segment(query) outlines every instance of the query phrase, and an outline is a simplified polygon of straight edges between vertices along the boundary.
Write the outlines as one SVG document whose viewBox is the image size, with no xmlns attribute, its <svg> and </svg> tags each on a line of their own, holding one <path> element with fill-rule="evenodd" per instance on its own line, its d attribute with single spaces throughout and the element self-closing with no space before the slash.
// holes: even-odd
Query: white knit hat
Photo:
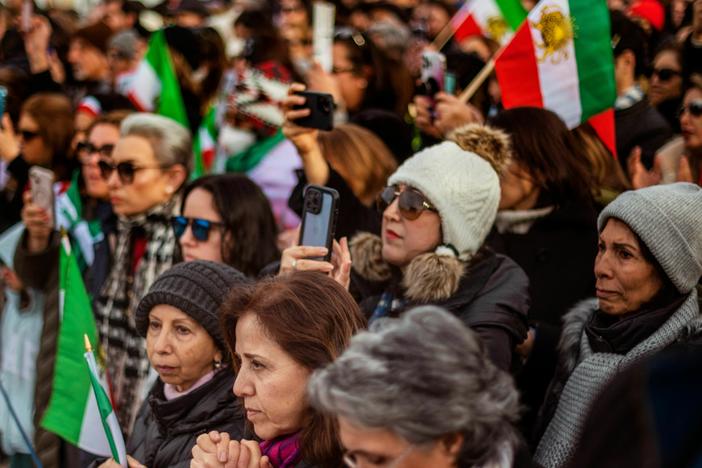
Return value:
<svg viewBox="0 0 702 468">
<path fill-rule="evenodd" d="M 389 179 L 389 185 L 406 184 L 421 191 L 432 205 L 437 209 L 442 221 L 443 243 L 452 246 L 463 260 L 469 259 L 478 251 L 490 231 L 495 219 L 500 199 L 500 185 L 498 176 L 489 162 L 472 152 L 462 150 L 456 143 L 446 141 L 425 149 L 405 161 Z"/>
</svg>

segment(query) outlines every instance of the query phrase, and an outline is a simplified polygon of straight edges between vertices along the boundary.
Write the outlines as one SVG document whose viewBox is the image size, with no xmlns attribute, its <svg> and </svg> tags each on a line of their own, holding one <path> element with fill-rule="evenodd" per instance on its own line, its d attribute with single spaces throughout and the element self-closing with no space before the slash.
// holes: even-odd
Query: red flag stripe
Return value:
<svg viewBox="0 0 702 468">
<path fill-rule="evenodd" d="M 531 33 L 528 22 L 525 22 L 517 31 L 509 44 L 495 60 L 495 69 L 500 86 L 503 104 L 506 109 L 523 106 L 544 107 L 537 64 Z"/>
<path fill-rule="evenodd" d="M 482 35 L 483 31 L 475 20 L 473 14 L 468 14 L 467 16 L 455 30 L 454 35 L 455 40 L 459 42 L 469 37 L 473 36 Z"/>
</svg>

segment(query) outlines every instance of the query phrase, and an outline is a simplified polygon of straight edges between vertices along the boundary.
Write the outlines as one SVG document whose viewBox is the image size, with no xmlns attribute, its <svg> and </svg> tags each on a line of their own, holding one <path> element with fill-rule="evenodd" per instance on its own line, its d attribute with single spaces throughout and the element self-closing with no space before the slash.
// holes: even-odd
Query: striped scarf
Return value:
<svg viewBox="0 0 702 468">
<path fill-rule="evenodd" d="M 170 201 L 136 217 L 119 219 L 116 249 L 112 268 L 98 298 L 95 310 L 96 320 L 106 363 L 107 373 L 119 422 L 125 434 L 129 433 L 141 402 L 142 392 L 149 369 L 144 340 L 137 332 L 134 316 L 138 303 L 158 276 L 172 265 L 176 240 L 169 221 L 171 216 L 177 214 L 180 204 L 180 197 L 174 197 Z M 146 248 L 134 271 L 134 241 L 138 236 L 146 239 Z"/>
<path fill-rule="evenodd" d="M 273 440 L 260 442 L 261 454 L 268 457 L 271 464 L 274 468 L 290 468 L 295 466 L 299 461 L 300 454 L 299 437 L 299 433 L 288 436 L 284 436 Z"/>
</svg>

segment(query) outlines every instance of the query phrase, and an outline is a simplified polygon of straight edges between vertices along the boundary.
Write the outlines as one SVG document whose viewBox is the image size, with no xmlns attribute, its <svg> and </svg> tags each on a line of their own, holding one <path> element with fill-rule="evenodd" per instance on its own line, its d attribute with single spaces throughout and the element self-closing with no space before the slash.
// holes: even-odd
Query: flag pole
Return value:
<svg viewBox="0 0 702 468">
<path fill-rule="evenodd" d="M 431 44 L 431 47 L 437 51 L 441 51 L 442 48 L 450 41 L 454 34 L 452 22 L 453 17 L 441 30 L 437 35 L 434 40 Z"/>
<path fill-rule="evenodd" d="M 8 395 L 0 379 L 0 393 L 2 393 L 3 398 L 9 410 L 10 414 L 18 429 L 23 440 L 29 451 L 30 456 L 33 462 L 37 468 L 44 468 L 36 452 L 33 447 L 30 439 L 22 426 L 16 413 L 13 406 L 12 406 Z"/>
<path fill-rule="evenodd" d="M 462 103 L 467 103 L 473 96 L 493 71 L 495 67 L 495 61 L 492 57 L 485 65 L 479 73 L 473 79 L 463 92 L 459 95 L 458 100 Z"/>
</svg>

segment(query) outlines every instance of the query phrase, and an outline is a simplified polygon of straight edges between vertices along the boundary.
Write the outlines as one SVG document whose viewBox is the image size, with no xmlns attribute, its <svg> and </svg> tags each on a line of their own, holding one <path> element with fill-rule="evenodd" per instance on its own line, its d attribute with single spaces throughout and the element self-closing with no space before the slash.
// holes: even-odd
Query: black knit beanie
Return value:
<svg viewBox="0 0 702 468">
<path fill-rule="evenodd" d="M 244 275 L 237 270 L 225 264 L 201 260 L 196 260 L 177 264 L 159 276 L 142 299 L 137 308 L 135 321 L 137 330 L 141 336 L 145 337 L 148 329 L 149 313 L 153 307 L 163 304 L 170 305 L 187 314 L 202 326 L 210 335 L 219 349 L 224 351 L 226 347 L 219 325 L 219 315 L 220 307 L 225 300 L 230 289 L 237 284 L 243 284 L 249 281 Z"/>
</svg>

